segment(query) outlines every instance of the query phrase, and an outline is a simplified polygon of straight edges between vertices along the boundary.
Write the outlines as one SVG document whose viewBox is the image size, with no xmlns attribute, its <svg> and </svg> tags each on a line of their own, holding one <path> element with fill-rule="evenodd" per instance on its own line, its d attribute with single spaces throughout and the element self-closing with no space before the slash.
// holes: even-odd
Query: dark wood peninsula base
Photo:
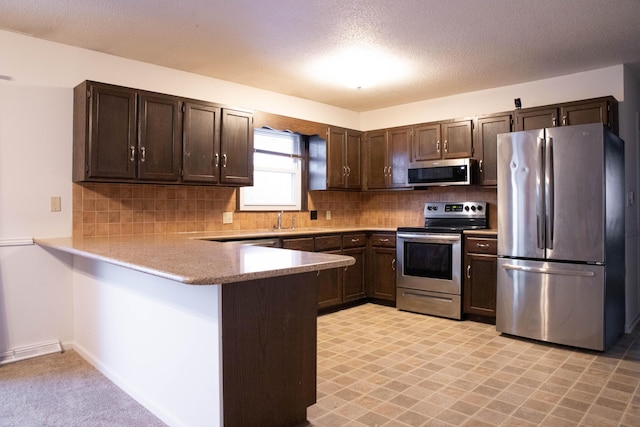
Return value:
<svg viewBox="0 0 640 427">
<path fill-rule="evenodd" d="M 306 423 L 306 409 L 316 402 L 317 295 L 316 272 L 248 281 L 222 286 L 222 334 L 223 412 L 224 426 L 230 427 L 237 426 L 294 426 Z"/>
</svg>

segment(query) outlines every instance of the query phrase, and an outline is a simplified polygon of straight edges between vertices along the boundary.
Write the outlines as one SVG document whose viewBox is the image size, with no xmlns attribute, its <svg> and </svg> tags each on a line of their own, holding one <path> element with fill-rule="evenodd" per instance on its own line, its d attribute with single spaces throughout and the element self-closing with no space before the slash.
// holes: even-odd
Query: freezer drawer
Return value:
<svg viewBox="0 0 640 427">
<path fill-rule="evenodd" d="M 604 350 L 604 266 L 518 260 L 499 258 L 498 263 L 496 322 L 496 329 L 500 332 L 522 337 L 595 350 Z"/>
<path fill-rule="evenodd" d="M 401 310 L 449 318 L 457 320 L 461 320 L 461 296 L 459 295 L 405 288 L 397 288 L 396 303 L 396 307 Z"/>
</svg>

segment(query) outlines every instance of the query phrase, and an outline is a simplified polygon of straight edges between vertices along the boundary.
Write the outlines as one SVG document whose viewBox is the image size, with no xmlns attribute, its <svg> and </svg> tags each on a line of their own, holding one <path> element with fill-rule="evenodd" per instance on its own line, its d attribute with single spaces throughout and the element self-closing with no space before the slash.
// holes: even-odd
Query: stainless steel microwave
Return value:
<svg viewBox="0 0 640 427">
<path fill-rule="evenodd" d="M 453 159 L 413 162 L 409 164 L 408 175 L 408 184 L 416 186 L 432 186 L 455 185 L 469 185 L 474 183 L 477 167 L 477 160 L 468 158 Z"/>
</svg>

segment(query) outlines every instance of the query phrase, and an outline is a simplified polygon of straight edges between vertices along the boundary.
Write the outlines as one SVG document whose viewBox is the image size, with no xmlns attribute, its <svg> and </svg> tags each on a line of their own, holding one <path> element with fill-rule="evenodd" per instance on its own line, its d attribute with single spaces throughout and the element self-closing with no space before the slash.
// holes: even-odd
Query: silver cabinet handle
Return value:
<svg viewBox="0 0 640 427">
<path fill-rule="evenodd" d="M 223 159 L 222 166 L 224 168 L 226 168 L 227 164 L 227 155 L 225 154 L 223 154 L 222 159 Z"/>
<path fill-rule="evenodd" d="M 132 162 L 136 161 L 135 160 L 135 146 L 131 145 L 130 148 L 131 155 L 129 160 Z"/>
<path fill-rule="evenodd" d="M 383 243 L 385 243 L 389 242 L 389 239 L 387 238 L 381 238 L 379 241 Z"/>
<path fill-rule="evenodd" d="M 440 153 L 440 141 L 437 141 L 436 144 L 437 152 Z"/>
<path fill-rule="evenodd" d="M 352 238 L 351 241 L 353 243 L 357 243 L 361 240 L 359 238 L 355 239 L 357 238 Z"/>
<path fill-rule="evenodd" d="M 140 161 L 143 162 L 147 161 L 146 160 L 146 151 L 145 147 L 141 147 L 140 149 L 141 153 L 141 157 Z"/>
<path fill-rule="evenodd" d="M 470 279 L 471 279 L 471 265 L 469 264 L 467 268 L 467 278 Z"/>
<path fill-rule="evenodd" d="M 479 163 L 479 172 L 482 173 L 484 172 L 483 167 L 483 160 L 480 160 Z"/>
<path fill-rule="evenodd" d="M 446 154 L 448 151 L 448 142 L 446 139 L 444 142 L 444 150 Z"/>
<path fill-rule="evenodd" d="M 552 126 L 555 127 L 557 126 L 557 119 L 558 118 L 554 117 L 552 119 Z"/>
<path fill-rule="evenodd" d="M 219 155 L 217 152 L 215 155 L 215 167 L 217 168 L 219 165 Z"/>
<path fill-rule="evenodd" d="M 489 246 L 489 244 L 477 243 L 477 247 L 482 248 L 488 248 Z"/>
<path fill-rule="evenodd" d="M 350 167 L 348 166 L 346 167 L 347 171 L 347 176 L 350 176 L 351 170 L 350 172 Z"/>
<path fill-rule="evenodd" d="M 343 176 L 346 176 L 347 174 L 347 167 L 345 166 L 343 166 Z"/>
<path fill-rule="evenodd" d="M 391 267 L 394 272 L 396 270 L 395 266 L 396 264 L 396 260 L 395 258 L 392 260 Z"/>
<path fill-rule="evenodd" d="M 562 125 L 565 126 L 569 124 L 568 121 L 568 119 L 566 115 L 565 114 L 562 118 Z"/>
<path fill-rule="evenodd" d="M 388 168 L 388 176 L 390 176 L 391 178 L 392 174 L 392 168 L 390 165 Z"/>
</svg>

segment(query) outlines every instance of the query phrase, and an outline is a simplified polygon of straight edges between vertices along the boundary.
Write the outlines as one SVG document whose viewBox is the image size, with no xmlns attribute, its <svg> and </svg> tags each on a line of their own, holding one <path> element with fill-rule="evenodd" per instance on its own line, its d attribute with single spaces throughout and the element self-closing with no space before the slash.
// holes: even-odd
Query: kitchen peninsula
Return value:
<svg viewBox="0 0 640 427">
<path fill-rule="evenodd" d="M 295 425 L 306 422 L 306 408 L 316 401 L 316 327 L 317 297 L 316 276 L 320 270 L 350 266 L 355 262 L 352 257 L 199 240 L 179 235 L 149 235 L 102 238 L 65 238 L 37 239 L 36 243 L 64 262 L 71 263 L 74 276 L 74 317 L 75 349 L 118 385 L 170 425 Z"/>
</svg>

